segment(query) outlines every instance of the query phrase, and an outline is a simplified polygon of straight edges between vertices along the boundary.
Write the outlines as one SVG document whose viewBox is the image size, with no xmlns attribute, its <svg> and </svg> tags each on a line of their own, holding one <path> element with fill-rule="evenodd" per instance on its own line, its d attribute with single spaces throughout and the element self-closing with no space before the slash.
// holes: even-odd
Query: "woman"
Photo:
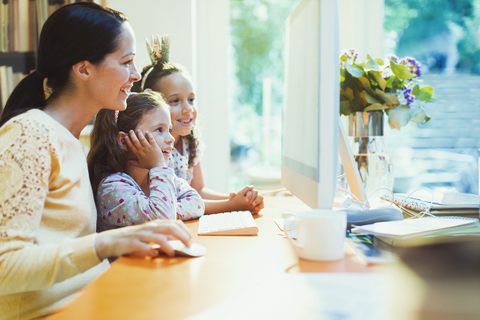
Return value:
<svg viewBox="0 0 480 320">
<path fill-rule="evenodd" d="M 157 252 L 150 247 L 149 242 L 158 243 L 167 254 L 172 255 L 173 251 L 166 240 L 176 238 L 189 247 L 192 242 L 188 229 L 179 221 L 154 221 L 142 225 L 113 230 L 95 234 L 96 212 L 84 152 L 79 140 L 80 132 L 100 109 L 124 110 L 132 83 L 139 80 L 140 76 L 133 62 L 135 52 L 133 32 L 124 14 L 87 2 L 65 5 L 50 16 L 41 31 L 37 59 L 37 69 L 20 82 L 8 100 L 0 120 L 0 207 L 0 319 L 30 319 L 44 317 L 64 305 L 72 295 L 109 267 L 106 258 L 123 255 L 156 256 Z"/>
</svg>

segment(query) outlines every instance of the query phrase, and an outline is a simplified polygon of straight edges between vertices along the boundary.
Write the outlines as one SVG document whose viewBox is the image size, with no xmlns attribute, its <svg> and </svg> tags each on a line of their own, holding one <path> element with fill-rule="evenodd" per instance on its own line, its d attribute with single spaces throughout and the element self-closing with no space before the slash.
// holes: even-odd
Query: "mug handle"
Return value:
<svg viewBox="0 0 480 320">
<path fill-rule="evenodd" d="M 283 214 L 284 222 L 284 232 L 289 241 L 295 246 L 299 248 L 303 248 L 303 245 L 302 245 L 292 237 L 291 236 L 289 233 L 289 229 L 291 228 L 287 227 L 292 223 L 296 221 L 297 219 L 295 214 Z"/>
</svg>

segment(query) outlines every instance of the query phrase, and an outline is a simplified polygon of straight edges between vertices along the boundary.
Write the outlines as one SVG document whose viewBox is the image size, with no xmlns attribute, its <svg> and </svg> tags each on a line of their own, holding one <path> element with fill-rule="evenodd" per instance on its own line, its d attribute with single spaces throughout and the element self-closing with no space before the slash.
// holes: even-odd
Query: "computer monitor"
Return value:
<svg viewBox="0 0 480 320">
<path fill-rule="evenodd" d="M 285 48 L 284 99 L 281 180 L 282 185 L 310 207 L 328 209 L 332 208 L 336 189 L 336 182 L 339 165 L 338 156 L 340 150 L 351 191 L 363 202 L 365 198 L 357 169 L 353 164 L 353 159 L 339 120 L 339 25 L 337 0 L 302 0 L 285 22 Z"/>
</svg>

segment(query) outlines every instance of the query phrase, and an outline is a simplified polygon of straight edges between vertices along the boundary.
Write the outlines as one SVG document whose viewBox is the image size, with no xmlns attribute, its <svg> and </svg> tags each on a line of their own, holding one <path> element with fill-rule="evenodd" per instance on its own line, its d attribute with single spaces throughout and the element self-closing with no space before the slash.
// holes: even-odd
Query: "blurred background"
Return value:
<svg viewBox="0 0 480 320">
<path fill-rule="evenodd" d="M 137 49 L 136 64 L 140 70 L 149 63 L 145 39 L 157 34 L 171 34 L 170 60 L 184 65 L 193 76 L 199 114 L 197 124 L 201 130 L 206 147 L 202 167 L 207 186 L 218 191 L 236 191 L 248 184 L 253 184 L 259 189 L 280 189 L 281 144 L 283 95 L 283 45 L 284 21 L 301 0 L 94 0 L 98 3 L 126 13 L 135 32 Z M 355 48 L 359 55 L 356 62 L 364 62 L 367 55 L 384 59 L 387 54 L 394 54 L 401 58 L 409 55 L 422 63 L 422 78 L 435 89 L 437 102 L 424 105 L 432 120 L 422 125 L 410 123 L 399 131 L 385 124 L 385 140 L 388 151 L 392 158 L 395 192 L 409 192 L 421 187 L 427 187 L 439 192 L 453 187 L 460 192 L 479 194 L 480 104 L 480 0 L 338 0 L 340 16 L 340 49 Z M 24 52 L 7 52 L 3 36 L 0 57 L 0 72 L 6 63 L 14 73 L 16 66 L 9 61 L 14 58 L 27 61 L 23 72 L 27 73 L 33 68 L 35 44 L 24 44 L 30 48 Z M 25 5 L 43 5 L 48 13 L 71 0 L 22 0 Z M 310 137 L 298 137 L 299 144 Z M 28 34 L 23 38 L 37 38 Z M 25 51 L 20 47 L 13 51 Z M 2 99 L 8 95 L 2 91 Z"/>
<path fill-rule="evenodd" d="M 432 119 L 428 123 L 421 125 L 410 123 L 399 131 L 385 126 L 386 145 L 392 157 L 395 192 L 410 192 L 420 187 L 428 187 L 439 192 L 454 187 L 460 192 L 478 194 L 479 182 L 480 110 L 480 0 L 396 0 L 374 1 L 340 1 L 341 49 L 355 48 L 359 53 L 358 62 L 365 61 L 367 54 L 383 59 L 386 54 L 395 54 L 399 57 L 412 56 L 422 63 L 422 78 L 435 89 L 437 102 L 425 105 Z M 232 106 L 230 115 L 231 175 L 230 185 L 233 190 L 250 183 L 267 188 L 278 188 L 281 154 L 282 70 L 282 24 L 299 1 L 265 0 L 261 1 L 230 1 L 230 29 L 232 58 L 231 62 Z"/>
</svg>

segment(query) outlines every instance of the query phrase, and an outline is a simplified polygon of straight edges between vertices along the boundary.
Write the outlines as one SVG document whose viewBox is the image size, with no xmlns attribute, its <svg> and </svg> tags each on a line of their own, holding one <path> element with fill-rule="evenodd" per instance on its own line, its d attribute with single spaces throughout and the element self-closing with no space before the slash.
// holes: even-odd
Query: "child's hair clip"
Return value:
<svg viewBox="0 0 480 320">
<path fill-rule="evenodd" d="M 147 49 L 152 65 L 147 72 L 145 72 L 141 81 L 141 88 L 143 91 L 145 84 L 146 80 L 149 75 L 157 64 L 161 66 L 169 62 L 170 37 L 170 36 L 167 34 L 160 37 L 157 35 L 156 39 L 152 34 L 152 42 L 151 46 L 146 37 L 146 41 Z"/>
<path fill-rule="evenodd" d="M 152 42 L 151 46 L 146 38 L 147 50 L 153 67 L 154 66 L 159 63 L 169 63 L 170 36 L 167 34 L 160 37 L 157 34 L 156 39 L 152 34 Z"/>
</svg>

